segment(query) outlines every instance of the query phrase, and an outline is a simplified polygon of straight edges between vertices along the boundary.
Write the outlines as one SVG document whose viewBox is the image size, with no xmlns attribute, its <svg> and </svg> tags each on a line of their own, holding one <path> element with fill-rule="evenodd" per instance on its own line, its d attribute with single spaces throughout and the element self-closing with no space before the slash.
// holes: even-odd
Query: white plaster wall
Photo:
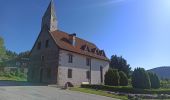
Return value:
<svg viewBox="0 0 170 100">
<path fill-rule="evenodd" d="M 96 59 L 92 59 L 91 63 L 92 65 L 91 79 L 91 84 L 101 84 L 101 78 L 100 71 L 100 67 L 103 67 L 103 83 L 104 81 L 104 76 L 106 72 L 107 70 L 108 72 L 109 66 L 109 62 L 102 60 Z"/>
<path fill-rule="evenodd" d="M 87 66 L 86 64 L 86 60 L 87 56 L 82 55 L 66 51 L 62 50 L 60 50 L 59 55 L 59 68 L 58 72 L 59 70 L 58 77 L 58 83 L 59 85 L 63 85 L 67 82 L 70 82 L 75 85 L 79 85 L 83 82 L 87 82 L 89 81 L 86 76 L 86 73 L 89 69 L 90 71 L 90 66 Z M 103 68 L 103 81 L 104 79 L 104 75 L 107 70 L 108 70 L 109 66 L 109 62 L 107 61 L 97 59 L 93 58 L 91 58 L 91 65 L 92 69 L 91 76 L 92 77 L 91 82 L 93 84 L 101 84 L 100 70 L 100 66 L 104 67 Z M 68 54 L 72 54 L 73 56 L 73 63 L 68 63 Z M 72 69 L 72 78 L 67 78 L 68 74 L 68 69 Z"/>
</svg>

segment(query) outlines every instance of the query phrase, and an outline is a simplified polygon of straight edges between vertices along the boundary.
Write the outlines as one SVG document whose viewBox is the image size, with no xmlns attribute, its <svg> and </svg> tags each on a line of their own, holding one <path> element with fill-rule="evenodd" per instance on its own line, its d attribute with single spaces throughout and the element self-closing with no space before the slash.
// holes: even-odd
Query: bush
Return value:
<svg viewBox="0 0 170 100">
<path fill-rule="evenodd" d="M 151 88 L 158 89 L 156 88 L 160 88 L 160 81 L 157 75 L 154 73 L 149 72 L 148 74 L 150 78 L 151 86 Z"/>
<path fill-rule="evenodd" d="M 142 68 L 136 68 L 133 73 L 132 76 L 132 85 L 134 88 L 145 89 L 150 89 L 151 87 L 151 85 L 148 73 Z"/>
<path fill-rule="evenodd" d="M 117 69 L 113 69 L 113 73 L 114 73 L 113 77 L 114 81 L 113 79 L 113 85 L 111 86 L 119 86 L 119 80 L 120 78 L 119 73 Z"/>
<path fill-rule="evenodd" d="M 170 96 L 170 89 L 137 89 L 127 86 L 114 86 L 100 85 L 81 85 L 81 88 L 88 88 L 98 90 L 108 91 L 115 92 L 127 93 L 138 94 L 169 94 Z"/>
<path fill-rule="evenodd" d="M 114 79 L 113 78 L 114 74 L 112 69 L 110 69 L 106 72 L 105 77 L 105 81 L 104 79 L 105 85 L 110 85 L 110 86 L 114 84 L 113 81 Z"/>
<path fill-rule="evenodd" d="M 122 71 L 120 71 L 119 74 L 120 78 L 119 81 L 119 85 L 122 86 L 127 86 L 128 84 L 128 79 L 126 74 Z"/>
<path fill-rule="evenodd" d="M 120 85 L 119 84 L 119 75 L 118 70 L 112 69 L 110 69 L 106 72 L 105 77 L 105 85 L 116 86 Z"/>
</svg>

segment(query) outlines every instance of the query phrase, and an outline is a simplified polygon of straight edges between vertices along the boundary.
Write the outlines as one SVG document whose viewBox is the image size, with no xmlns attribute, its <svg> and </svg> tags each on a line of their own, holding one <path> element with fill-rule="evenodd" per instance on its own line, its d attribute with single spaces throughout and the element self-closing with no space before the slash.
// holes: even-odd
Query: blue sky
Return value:
<svg viewBox="0 0 170 100">
<path fill-rule="evenodd" d="M 96 44 L 99 48 L 104 49 L 108 57 L 114 54 L 120 55 L 127 59 L 132 68 L 139 67 L 143 67 L 147 69 L 160 66 L 170 65 L 170 4 L 170 0 L 70 0 L 72 1 L 64 0 L 54 0 L 55 2 L 57 16 L 59 23 L 59 29 L 69 33 L 77 33 L 78 36 L 82 38 L 90 41 Z M 50 0 L 0 0 L 0 36 L 4 36 L 6 48 L 14 51 L 19 53 L 19 52 L 31 49 L 40 31 L 41 23 L 41 19 L 48 5 Z"/>
</svg>

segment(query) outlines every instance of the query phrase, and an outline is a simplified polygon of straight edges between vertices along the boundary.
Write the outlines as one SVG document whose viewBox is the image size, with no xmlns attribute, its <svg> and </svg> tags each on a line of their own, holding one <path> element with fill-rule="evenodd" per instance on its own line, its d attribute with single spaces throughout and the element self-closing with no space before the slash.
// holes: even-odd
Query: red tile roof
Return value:
<svg viewBox="0 0 170 100">
<path fill-rule="evenodd" d="M 99 48 L 94 44 L 85 40 L 81 39 L 77 37 L 75 38 L 75 42 L 76 41 L 74 46 L 71 44 L 70 39 L 70 34 L 57 30 L 53 32 L 51 32 L 51 35 L 55 41 L 58 46 L 62 49 L 76 53 L 92 57 L 99 59 L 105 60 L 108 61 L 110 60 L 106 57 L 104 50 L 99 50 Z"/>
</svg>

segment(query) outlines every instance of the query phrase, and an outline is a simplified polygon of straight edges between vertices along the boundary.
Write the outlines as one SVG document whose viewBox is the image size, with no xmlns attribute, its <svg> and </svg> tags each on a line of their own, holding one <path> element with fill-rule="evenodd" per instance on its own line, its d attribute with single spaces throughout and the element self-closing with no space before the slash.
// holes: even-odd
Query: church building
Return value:
<svg viewBox="0 0 170 100">
<path fill-rule="evenodd" d="M 30 62 L 28 72 L 28 81 L 33 82 L 39 82 L 51 84 L 56 84 L 60 86 L 64 86 L 67 82 L 75 86 L 76 85 L 81 85 L 84 81 L 84 83 L 95 84 L 103 84 L 104 82 L 104 76 L 109 67 L 109 60 L 106 56 L 104 50 L 100 50 L 96 45 L 92 43 L 77 37 L 76 33 L 74 33 L 70 34 L 65 32 L 58 29 L 58 22 L 56 17 L 54 4 L 53 0 L 52 0 L 49 5 L 42 19 L 42 21 L 41 30 L 37 39 L 31 51 L 30 56 Z"/>
</svg>

